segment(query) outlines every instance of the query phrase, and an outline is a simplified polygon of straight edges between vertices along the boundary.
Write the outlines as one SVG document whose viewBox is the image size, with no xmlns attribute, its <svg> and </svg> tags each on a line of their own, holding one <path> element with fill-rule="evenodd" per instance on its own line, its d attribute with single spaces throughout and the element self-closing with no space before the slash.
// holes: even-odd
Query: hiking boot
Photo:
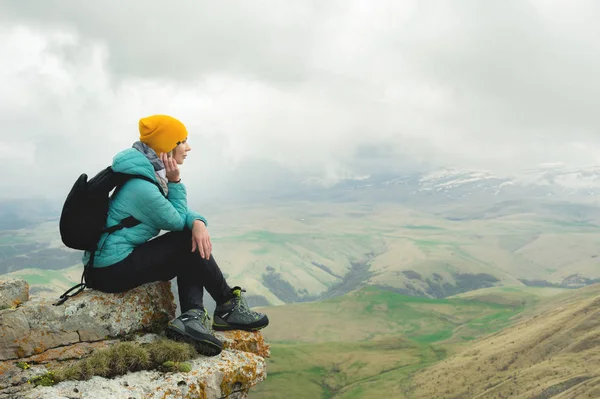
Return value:
<svg viewBox="0 0 600 399">
<path fill-rule="evenodd" d="M 168 338 L 176 341 L 185 342 L 192 344 L 198 353 L 208 356 L 215 356 L 221 353 L 223 346 L 222 342 L 215 337 L 212 333 L 210 319 L 205 309 L 191 309 L 181 315 L 169 323 L 166 330 L 166 334 Z"/>
<path fill-rule="evenodd" d="M 241 294 L 246 291 L 238 287 L 232 289 L 233 298 L 222 304 L 217 306 L 214 312 L 213 329 L 222 331 L 225 330 L 234 330 L 257 331 L 267 326 L 269 322 L 268 317 L 264 314 L 250 310 L 245 298 Z"/>
</svg>

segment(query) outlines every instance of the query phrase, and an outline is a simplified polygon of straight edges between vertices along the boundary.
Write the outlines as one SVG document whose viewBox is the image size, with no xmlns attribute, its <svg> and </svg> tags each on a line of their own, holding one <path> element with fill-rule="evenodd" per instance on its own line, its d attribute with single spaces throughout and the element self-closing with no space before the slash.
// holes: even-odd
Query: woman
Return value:
<svg viewBox="0 0 600 399">
<path fill-rule="evenodd" d="M 100 240 L 93 264 L 86 277 L 89 286 L 100 291 L 114 293 L 126 291 L 143 284 L 155 281 L 166 281 L 176 277 L 182 314 L 168 324 L 167 334 L 170 338 L 193 343 L 199 352 L 206 355 L 218 355 L 222 349 L 222 342 L 212 334 L 212 329 L 219 330 L 241 329 L 251 331 L 258 330 L 268 325 L 268 316 L 250 310 L 242 295 L 241 287 L 230 288 L 212 255 L 212 246 L 205 218 L 187 207 L 186 190 L 180 178 L 179 165 L 183 164 L 191 148 L 187 141 L 188 134 L 185 126 L 177 119 L 164 115 L 153 115 L 139 120 L 140 140 L 130 148 L 119 153 L 114 157 L 112 167 L 115 172 L 141 175 L 151 179 L 158 184 L 140 179 L 129 179 L 111 200 L 106 224 L 111 227 L 130 215 L 140 221 L 139 225 L 103 235 Z M 210 319 L 203 305 L 203 291 L 204 287 L 217 303 L 211 328 Z M 86 252 L 83 260 L 85 265 L 91 254 Z M 162 230 L 171 231 L 153 239 Z"/>
</svg>

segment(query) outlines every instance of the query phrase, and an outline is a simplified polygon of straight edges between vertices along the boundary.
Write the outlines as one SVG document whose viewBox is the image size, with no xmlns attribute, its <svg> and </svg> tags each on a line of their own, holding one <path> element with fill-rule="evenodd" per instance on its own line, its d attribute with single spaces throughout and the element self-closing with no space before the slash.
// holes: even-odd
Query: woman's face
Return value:
<svg viewBox="0 0 600 399">
<path fill-rule="evenodd" d="M 178 165 L 182 165 L 187 157 L 187 154 L 191 149 L 186 139 L 185 141 L 181 142 L 173 151 L 172 157 L 174 158 Z"/>
</svg>

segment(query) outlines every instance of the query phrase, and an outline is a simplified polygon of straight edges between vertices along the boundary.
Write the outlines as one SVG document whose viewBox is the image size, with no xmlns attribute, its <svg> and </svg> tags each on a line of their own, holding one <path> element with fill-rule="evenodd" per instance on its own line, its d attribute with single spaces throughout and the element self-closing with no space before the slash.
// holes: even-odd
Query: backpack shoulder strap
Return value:
<svg viewBox="0 0 600 399">
<path fill-rule="evenodd" d="M 114 195 L 116 194 L 117 190 L 118 190 L 128 181 L 134 178 L 144 180 L 153 184 L 158 187 L 162 195 L 166 197 L 164 190 L 160 184 L 154 180 L 146 176 L 135 174 L 121 174 L 122 176 L 122 180 L 118 185 Z"/>
<path fill-rule="evenodd" d="M 111 234 L 116 231 L 125 228 L 130 228 L 136 226 L 142 222 L 136 219 L 132 216 L 130 216 L 118 222 L 118 224 L 104 229 L 103 232 Z M 140 175 L 122 174 L 122 179 L 119 183 L 113 194 L 113 198 L 118 191 L 122 188 L 126 181 L 136 178 L 147 181 L 156 185 L 165 197 L 164 189 L 155 181 L 145 176 Z"/>
</svg>

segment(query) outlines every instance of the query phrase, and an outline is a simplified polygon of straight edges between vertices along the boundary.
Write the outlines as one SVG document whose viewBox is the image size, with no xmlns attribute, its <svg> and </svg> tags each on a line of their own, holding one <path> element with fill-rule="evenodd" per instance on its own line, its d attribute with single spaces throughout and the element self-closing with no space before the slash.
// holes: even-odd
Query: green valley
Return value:
<svg viewBox="0 0 600 399">
<path fill-rule="evenodd" d="M 375 398 L 388 395 L 402 399 L 409 392 L 411 375 L 458 352 L 475 339 L 499 331 L 512 324 L 518 315 L 546 298 L 550 298 L 562 291 L 548 288 L 507 287 L 509 296 L 519 300 L 504 301 L 488 297 L 456 297 L 437 299 L 408 296 L 373 287 L 368 287 L 342 296 L 317 302 L 261 308 L 270 315 L 271 324 L 263 333 L 272 346 L 272 356 L 268 363 L 269 378 L 250 392 L 252 398 L 277 398 L 285 391 L 288 398 Z"/>
</svg>

